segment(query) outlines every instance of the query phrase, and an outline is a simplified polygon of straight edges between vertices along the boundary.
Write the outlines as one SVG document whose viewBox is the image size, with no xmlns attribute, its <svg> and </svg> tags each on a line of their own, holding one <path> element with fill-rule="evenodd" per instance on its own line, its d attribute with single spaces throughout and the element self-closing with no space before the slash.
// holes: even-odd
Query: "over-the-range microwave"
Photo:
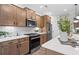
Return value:
<svg viewBox="0 0 79 59">
<path fill-rule="evenodd" d="M 26 26 L 29 27 L 36 27 L 36 23 L 35 20 L 28 19 L 26 22 Z"/>
</svg>

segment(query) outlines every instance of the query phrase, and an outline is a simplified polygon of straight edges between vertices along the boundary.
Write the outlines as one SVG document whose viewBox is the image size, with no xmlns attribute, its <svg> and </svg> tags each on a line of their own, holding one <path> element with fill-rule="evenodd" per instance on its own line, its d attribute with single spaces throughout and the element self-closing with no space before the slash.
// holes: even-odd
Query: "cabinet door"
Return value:
<svg viewBox="0 0 79 59">
<path fill-rule="evenodd" d="M 42 35 L 44 36 L 44 43 L 47 42 L 47 34 Z"/>
<path fill-rule="evenodd" d="M 7 16 L 8 12 L 6 10 L 6 6 L 2 5 L 0 5 L 0 25 L 7 25 L 8 21 L 7 20 L 8 14 Z"/>
<path fill-rule="evenodd" d="M 46 41 L 47 43 L 47 35 L 45 34 L 41 34 L 40 37 L 40 43 L 41 45 L 45 43 Z"/>
<path fill-rule="evenodd" d="M 43 35 L 40 35 L 40 44 L 42 45 L 44 43 L 44 39 Z"/>
<path fill-rule="evenodd" d="M 43 28 L 45 24 L 44 19 L 44 17 L 42 16 L 36 15 L 36 19 L 37 25 L 39 28 Z"/>
<path fill-rule="evenodd" d="M 47 14 L 46 16 L 45 14 L 44 19 L 46 19 L 46 22 L 50 23 L 51 21 L 51 16 L 50 18 Z"/>
<path fill-rule="evenodd" d="M 2 55 L 2 45 L 0 43 L 0 55 Z"/>
<path fill-rule="evenodd" d="M 15 13 L 15 8 L 11 5 L 7 4 L 4 4 L 0 5 L 0 25 L 14 25 L 14 22 L 16 14 L 15 15 L 16 11 Z"/>
<path fill-rule="evenodd" d="M 34 10 L 32 13 L 32 19 L 35 20 L 36 20 L 36 15 Z"/>
<path fill-rule="evenodd" d="M 28 53 L 29 51 L 29 39 L 27 38 L 22 39 L 20 39 L 25 41 L 23 41 L 19 44 L 20 48 L 20 54 L 23 55 Z"/>
<path fill-rule="evenodd" d="M 36 15 L 36 19 L 37 27 L 41 28 L 41 20 L 40 22 L 41 19 L 39 15 Z"/>
<path fill-rule="evenodd" d="M 17 13 L 16 17 L 17 17 L 16 21 L 16 25 L 19 26 L 26 26 L 26 11 L 25 11 L 21 9 L 17 8 Z"/>
<path fill-rule="evenodd" d="M 2 45 L 3 45 L 2 50 L 2 55 L 10 55 L 10 44 L 9 46 L 8 42 L 3 42 Z"/>
<path fill-rule="evenodd" d="M 2 45 L 2 54 L 5 55 L 17 55 L 19 52 L 18 48 L 19 49 L 17 46 L 18 44 L 17 45 L 17 40 L 13 40 L 11 41 L 3 42 Z"/>
<path fill-rule="evenodd" d="M 18 44 L 13 42 L 13 43 L 10 44 L 10 52 L 9 50 L 10 54 L 11 55 L 18 55 L 19 53 L 19 51 Z"/>
<path fill-rule="evenodd" d="M 31 10 L 27 8 L 27 19 L 31 19 Z"/>
</svg>

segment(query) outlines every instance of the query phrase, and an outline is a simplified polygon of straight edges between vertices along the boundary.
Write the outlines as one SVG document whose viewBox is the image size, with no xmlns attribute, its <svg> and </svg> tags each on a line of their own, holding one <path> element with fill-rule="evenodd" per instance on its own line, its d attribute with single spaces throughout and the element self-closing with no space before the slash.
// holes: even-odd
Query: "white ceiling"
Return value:
<svg viewBox="0 0 79 59">
<path fill-rule="evenodd" d="M 70 13 L 75 11 L 75 7 L 74 4 L 47 4 L 48 8 L 48 13 L 56 16 L 64 15 L 68 15 Z M 17 6 L 24 8 L 24 7 L 28 7 L 36 11 L 38 14 L 43 15 L 44 13 L 44 8 L 40 8 L 40 6 L 45 6 L 42 4 L 17 4 Z M 79 11 L 79 4 L 77 7 Z M 64 11 L 65 8 L 66 11 Z"/>
</svg>

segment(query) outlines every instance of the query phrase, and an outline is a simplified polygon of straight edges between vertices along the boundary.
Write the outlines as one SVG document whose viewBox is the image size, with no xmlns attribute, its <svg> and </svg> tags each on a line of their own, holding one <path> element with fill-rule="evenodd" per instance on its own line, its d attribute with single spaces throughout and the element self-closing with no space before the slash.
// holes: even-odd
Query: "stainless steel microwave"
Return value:
<svg viewBox="0 0 79 59">
<path fill-rule="evenodd" d="M 26 26 L 29 27 L 36 27 L 36 22 L 33 20 L 27 20 L 27 22 Z"/>
</svg>

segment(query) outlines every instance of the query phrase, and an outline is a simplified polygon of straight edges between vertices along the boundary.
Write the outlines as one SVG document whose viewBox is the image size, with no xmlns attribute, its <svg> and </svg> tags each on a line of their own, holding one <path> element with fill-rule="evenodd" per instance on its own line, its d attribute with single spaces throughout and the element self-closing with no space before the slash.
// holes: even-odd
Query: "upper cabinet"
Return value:
<svg viewBox="0 0 79 59">
<path fill-rule="evenodd" d="M 35 20 L 36 20 L 36 14 L 34 10 L 32 13 L 32 19 Z"/>
<path fill-rule="evenodd" d="M 16 25 L 19 26 L 26 26 L 26 11 L 24 9 L 17 7 L 16 8 Z"/>
<path fill-rule="evenodd" d="M 44 20 L 45 18 L 46 22 L 50 23 L 51 21 L 51 17 L 47 16 L 49 15 L 44 15 Z"/>
<path fill-rule="evenodd" d="M 27 17 L 27 21 L 29 19 L 35 20 L 36 16 L 35 11 L 26 7 L 24 8 L 26 11 Z"/>
<path fill-rule="evenodd" d="M 25 8 L 21 8 L 15 5 L 11 4 L 0 4 L 0 26 L 23 26 L 21 27 L 26 26 L 27 22 L 27 20 L 30 20 L 28 19 L 33 20 L 37 23 L 37 27 L 42 28 L 44 28 L 46 26 L 46 22 L 50 22 L 50 17 L 46 15 L 45 16 L 41 16 L 37 14 L 36 13 L 35 11 L 26 7 Z"/>
<path fill-rule="evenodd" d="M 40 24 L 40 16 L 38 15 L 36 15 L 36 21 L 37 27 L 41 28 L 39 27 L 41 27 Z"/>
<path fill-rule="evenodd" d="M 38 15 L 36 15 L 36 19 L 37 27 L 42 28 L 44 27 L 44 20 L 42 16 Z"/>
<path fill-rule="evenodd" d="M 48 28 L 47 23 L 51 23 L 51 17 L 47 16 L 49 15 L 39 16 L 37 14 L 36 18 L 37 22 L 37 26 L 40 27 L 42 32 L 47 32 L 47 26 Z"/>
<path fill-rule="evenodd" d="M 14 7 L 13 9 L 12 5 L 3 4 L 5 5 L 0 5 L 0 25 L 14 25 L 15 23 L 15 17 L 16 13 Z"/>
<path fill-rule="evenodd" d="M 22 9 L 14 5 L 5 4 L 1 4 L 3 5 L 0 5 L 0 25 L 6 25 L 19 26 L 25 26 L 26 25 L 25 20 L 26 22 L 26 11 L 23 10 L 25 9 Z"/>
</svg>

